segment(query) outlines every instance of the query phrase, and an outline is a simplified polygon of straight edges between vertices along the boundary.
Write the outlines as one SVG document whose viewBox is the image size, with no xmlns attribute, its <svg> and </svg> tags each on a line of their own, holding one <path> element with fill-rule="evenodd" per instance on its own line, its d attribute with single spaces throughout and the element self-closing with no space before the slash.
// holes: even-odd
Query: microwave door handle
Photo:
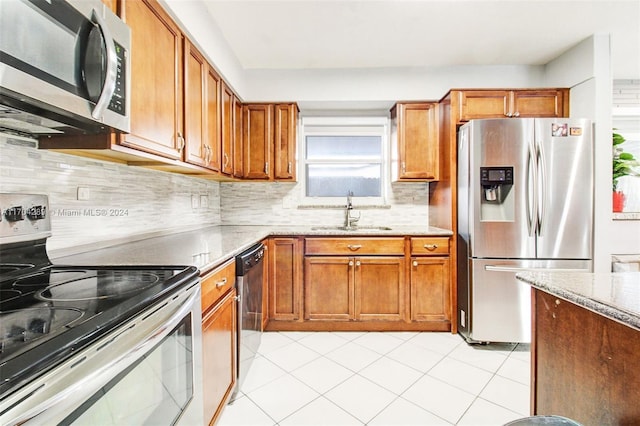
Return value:
<svg viewBox="0 0 640 426">
<path fill-rule="evenodd" d="M 101 120 L 104 112 L 108 106 L 115 91 L 116 87 L 118 60 L 113 38 L 107 24 L 94 8 L 92 16 L 94 22 L 100 30 L 103 36 L 106 47 L 107 65 L 105 80 L 103 86 L 100 96 L 92 112 L 92 117 L 97 120 Z"/>
</svg>

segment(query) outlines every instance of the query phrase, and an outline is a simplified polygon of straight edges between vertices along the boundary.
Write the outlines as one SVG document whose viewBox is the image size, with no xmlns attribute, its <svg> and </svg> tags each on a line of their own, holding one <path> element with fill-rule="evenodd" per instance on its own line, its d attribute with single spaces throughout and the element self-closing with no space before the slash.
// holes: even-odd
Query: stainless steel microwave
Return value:
<svg viewBox="0 0 640 426">
<path fill-rule="evenodd" d="M 130 62 L 131 32 L 127 25 L 99 0 L 0 0 L 0 130 L 35 136 L 57 134 L 100 133 L 109 131 L 130 132 Z"/>
</svg>

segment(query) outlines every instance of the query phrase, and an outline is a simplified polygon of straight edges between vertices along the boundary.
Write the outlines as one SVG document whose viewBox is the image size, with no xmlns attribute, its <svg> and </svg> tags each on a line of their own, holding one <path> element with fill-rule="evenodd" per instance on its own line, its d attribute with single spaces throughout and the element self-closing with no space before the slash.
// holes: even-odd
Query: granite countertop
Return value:
<svg viewBox="0 0 640 426">
<path fill-rule="evenodd" d="M 269 236 L 297 236 L 301 235 L 312 236 L 316 235 L 337 236 L 452 236 L 452 231 L 439 228 L 422 226 L 408 226 L 394 227 L 388 231 L 375 228 L 362 228 L 357 230 L 325 229 L 315 229 L 309 226 L 209 226 L 203 228 L 140 239 L 94 250 L 73 254 L 49 254 L 54 263 L 61 265 L 192 265 L 198 267 L 203 274 Z"/>
<path fill-rule="evenodd" d="M 523 272 L 516 275 L 518 279 L 527 283 L 536 288 L 590 310 L 603 316 L 640 330 L 640 272 L 600 273 L 539 272 Z"/>
</svg>

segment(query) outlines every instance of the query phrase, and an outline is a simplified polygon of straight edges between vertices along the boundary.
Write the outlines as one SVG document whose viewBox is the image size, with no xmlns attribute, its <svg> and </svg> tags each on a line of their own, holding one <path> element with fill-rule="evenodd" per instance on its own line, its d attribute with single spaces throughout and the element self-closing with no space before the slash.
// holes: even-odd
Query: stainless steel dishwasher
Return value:
<svg viewBox="0 0 640 426">
<path fill-rule="evenodd" d="M 260 345 L 262 329 L 263 269 L 264 244 L 258 243 L 236 257 L 236 284 L 238 296 L 238 340 L 237 352 L 238 360 L 238 380 L 232 396 L 230 400 L 233 401 L 240 389 Z"/>
</svg>

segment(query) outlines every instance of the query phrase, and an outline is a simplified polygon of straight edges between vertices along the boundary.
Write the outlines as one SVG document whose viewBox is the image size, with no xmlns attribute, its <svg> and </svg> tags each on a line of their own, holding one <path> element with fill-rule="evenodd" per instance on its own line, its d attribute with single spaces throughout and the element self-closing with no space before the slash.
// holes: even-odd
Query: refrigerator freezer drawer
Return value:
<svg viewBox="0 0 640 426">
<path fill-rule="evenodd" d="M 591 261 L 585 260 L 516 260 L 494 259 L 471 259 L 471 266 L 470 329 L 469 337 L 472 341 L 485 342 L 514 342 L 529 343 L 531 339 L 531 304 L 530 299 L 531 287 L 515 279 L 515 273 L 527 270 L 589 272 L 591 268 Z"/>
</svg>

